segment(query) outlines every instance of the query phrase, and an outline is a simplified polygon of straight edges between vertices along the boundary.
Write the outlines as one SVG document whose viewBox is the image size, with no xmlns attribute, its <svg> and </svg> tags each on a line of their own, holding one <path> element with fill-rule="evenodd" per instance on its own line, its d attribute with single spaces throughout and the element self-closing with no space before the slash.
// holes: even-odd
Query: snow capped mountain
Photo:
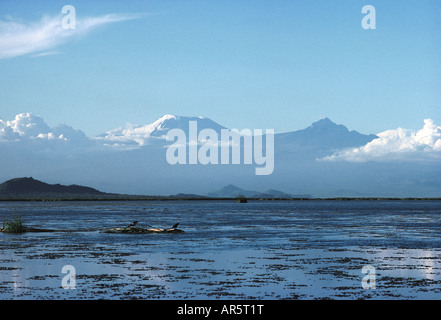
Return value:
<svg viewBox="0 0 441 320">
<path fill-rule="evenodd" d="M 197 122 L 198 131 L 205 129 L 210 128 L 218 132 L 222 129 L 226 128 L 220 125 L 208 118 L 202 117 L 189 117 L 170 115 L 166 115 L 151 124 L 152 131 L 150 135 L 156 137 L 165 138 L 165 137 L 170 129 L 181 129 L 188 134 L 189 126 L 189 122 L 193 121 Z"/>
<path fill-rule="evenodd" d="M 144 125 L 139 125 L 127 124 L 126 126 L 107 131 L 106 133 L 98 136 L 95 139 L 111 145 L 125 145 L 123 144 L 144 146 L 149 144 L 151 138 L 165 140 L 168 131 L 172 129 L 182 129 L 187 135 L 189 130 L 189 121 L 197 121 L 198 131 L 208 128 L 214 129 L 216 132 L 220 132 L 220 130 L 225 128 L 208 118 L 202 117 L 193 117 L 179 116 L 167 114 L 150 124 Z"/>
</svg>

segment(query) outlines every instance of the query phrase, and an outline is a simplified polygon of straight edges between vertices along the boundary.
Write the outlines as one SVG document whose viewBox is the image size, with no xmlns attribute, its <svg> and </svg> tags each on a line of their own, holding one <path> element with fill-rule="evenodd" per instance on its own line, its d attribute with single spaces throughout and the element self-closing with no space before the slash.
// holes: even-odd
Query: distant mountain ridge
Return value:
<svg viewBox="0 0 441 320">
<path fill-rule="evenodd" d="M 8 180 L 0 184 L 0 199 L 44 199 L 48 198 L 57 199 L 66 199 L 74 197 L 83 198 L 95 198 L 101 196 L 107 199 L 112 197 L 117 198 L 135 198 L 138 196 L 106 193 L 90 187 L 75 185 L 50 184 L 31 178 L 33 177 L 16 178 Z M 311 195 L 291 195 L 278 190 L 270 189 L 264 192 L 250 191 L 245 190 L 230 184 L 217 191 L 204 195 L 179 193 L 174 195 L 164 196 L 171 198 L 195 199 L 199 198 L 201 199 L 209 197 L 216 198 L 236 198 L 239 194 L 251 198 L 277 198 L 281 199 L 294 198 L 311 198 Z M 147 197 L 155 197 L 153 196 L 146 196 Z"/>
<path fill-rule="evenodd" d="M 277 134 L 275 138 L 279 148 L 293 150 L 302 150 L 302 152 L 312 153 L 317 156 L 322 156 L 332 151 L 345 148 L 358 147 L 364 145 L 379 137 L 373 134 L 366 135 L 355 131 L 350 131 L 346 126 L 332 122 L 329 118 L 325 118 L 313 123 L 308 127 L 304 129 L 285 133 Z"/>
<path fill-rule="evenodd" d="M 308 194 L 296 195 L 289 194 L 278 190 L 272 189 L 267 190 L 263 192 L 245 190 L 234 185 L 230 184 L 216 191 L 208 193 L 207 196 L 211 197 L 228 198 L 234 198 L 240 195 L 251 198 L 277 198 L 281 199 L 296 198 L 312 198 L 312 196 Z"/>
<path fill-rule="evenodd" d="M 128 124 L 124 127 L 115 128 L 94 137 L 87 137 L 81 130 L 77 130 L 64 124 L 51 128 L 47 125 L 41 117 L 28 113 L 17 114 L 13 121 L 4 121 L 0 119 L 0 141 L 31 141 L 41 143 L 45 141 L 52 144 L 52 148 L 61 144 L 54 145 L 55 141 L 66 142 L 66 146 L 72 147 L 72 143 L 94 143 L 98 146 L 136 146 L 140 148 L 156 143 L 167 144 L 165 140 L 168 131 L 172 129 L 180 129 L 189 135 L 189 122 L 196 122 L 198 132 L 204 129 L 212 129 L 219 134 L 226 127 L 206 117 L 181 116 L 167 114 L 149 124 L 140 125 Z M 316 152 L 329 154 L 330 150 L 361 146 L 379 137 L 373 134 L 366 135 L 355 131 L 351 131 L 343 125 L 335 123 L 328 118 L 323 118 L 304 129 L 283 133 L 276 133 L 274 137 L 276 146 L 280 151 L 295 152 Z"/>
</svg>

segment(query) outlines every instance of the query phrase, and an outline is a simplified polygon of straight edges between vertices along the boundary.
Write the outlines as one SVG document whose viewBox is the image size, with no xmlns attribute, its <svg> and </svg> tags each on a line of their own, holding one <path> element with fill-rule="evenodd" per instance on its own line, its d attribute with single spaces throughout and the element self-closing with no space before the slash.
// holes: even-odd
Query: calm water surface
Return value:
<svg viewBox="0 0 441 320">
<path fill-rule="evenodd" d="M 0 234 L 0 299 L 287 299 L 441 299 L 441 201 L 259 201 L 240 204 L 224 201 L 144 201 L 110 202 L 0 202 L 0 222 L 15 214 L 20 215 L 27 226 L 58 230 L 58 232 L 14 234 Z M 171 227 L 178 218 L 183 234 L 151 234 L 125 235 L 100 233 L 101 228 L 122 227 L 137 219 L 139 226 Z M 62 268 L 67 265 L 74 266 L 76 275 L 75 289 L 63 289 L 63 278 L 70 273 L 63 273 Z M 361 270 L 368 264 L 375 269 L 375 288 L 363 288 L 361 280 L 368 275 Z"/>
</svg>

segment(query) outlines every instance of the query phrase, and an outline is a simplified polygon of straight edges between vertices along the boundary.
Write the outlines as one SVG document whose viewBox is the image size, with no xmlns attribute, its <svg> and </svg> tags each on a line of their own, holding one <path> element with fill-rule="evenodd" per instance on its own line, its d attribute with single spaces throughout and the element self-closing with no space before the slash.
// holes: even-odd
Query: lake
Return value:
<svg viewBox="0 0 441 320">
<path fill-rule="evenodd" d="M 56 230 L 56 232 L 13 234 L 0 233 L 0 299 L 233 299 L 441 299 L 441 201 L 307 201 L 252 201 L 241 204 L 230 201 L 208 201 L 122 201 L 70 202 L 0 202 L 0 224 L 14 214 L 21 216 L 26 226 Z M 175 234 L 110 234 L 99 232 L 102 228 L 124 227 L 134 220 L 140 221 L 138 226 L 169 228 L 179 219 L 179 229 L 186 232 Z"/>
</svg>

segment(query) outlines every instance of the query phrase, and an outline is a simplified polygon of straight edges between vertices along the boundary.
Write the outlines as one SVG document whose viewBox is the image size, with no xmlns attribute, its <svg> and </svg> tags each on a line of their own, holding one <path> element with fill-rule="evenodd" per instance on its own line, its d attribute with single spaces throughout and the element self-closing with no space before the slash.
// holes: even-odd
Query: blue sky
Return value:
<svg viewBox="0 0 441 320">
<path fill-rule="evenodd" d="M 30 112 L 43 117 L 50 126 L 65 123 L 83 131 L 90 137 L 129 123 L 140 124 L 150 123 L 165 114 L 208 117 L 230 128 L 271 129 L 281 132 L 301 129 L 324 117 L 364 133 L 375 133 L 394 128 L 420 129 L 425 118 L 432 118 L 436 124 L 441 124 L 441 2 L 436 0 L 374 1 L 343 0 L 339 1 L 244 1 L 90 1 L 17 1 L 1 0 L 0 5 L 0 53 L 13 44 L 16 30 L 31 31 L 46 22 L 42 17 L 62 20 L 61 9 L 66 4 L 74 5 L 79 23 L 88 18 L 106 17 L 85 32 L 80 28 L 54 33 L 47 46 L 41 49 L 26 45 L 23 53 L 0 58 L 0 119 L 11 120 L 17 113 Z M 376 7 L 376 30 L 365 30 L 361 27 L 362 7 L 368 4 Z"/>
</svg>

